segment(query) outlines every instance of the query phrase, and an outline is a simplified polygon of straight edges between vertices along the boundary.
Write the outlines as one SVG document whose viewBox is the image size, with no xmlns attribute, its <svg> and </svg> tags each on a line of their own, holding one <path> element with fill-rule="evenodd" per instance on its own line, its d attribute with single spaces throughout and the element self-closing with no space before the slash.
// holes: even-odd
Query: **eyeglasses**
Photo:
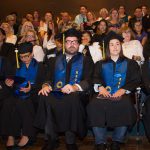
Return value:
<svg viewBox="0 0 150 150">
<path fill-rule="evenodd" d="M 66 43 L 69 44 L 78 44 L 78 40 L 72 40 L 74 41 L 68 40 L 66 40 Z"/>
<path fill-rule="evenodd" d="M 19 56 L 20 59 L 28 59 L 30 56 L 30 54 L 22 56 Z"/>
</svg>

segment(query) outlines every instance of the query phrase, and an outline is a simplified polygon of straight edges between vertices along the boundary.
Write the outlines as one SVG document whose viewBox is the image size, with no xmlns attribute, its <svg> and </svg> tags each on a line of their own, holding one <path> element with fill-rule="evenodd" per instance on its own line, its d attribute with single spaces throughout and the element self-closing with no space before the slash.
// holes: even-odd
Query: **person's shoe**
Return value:
<svg viewBox="0 0 150 150">
<path fill-rule="evenodd" d="M 120 143 L 116 141 L 113 141 L 110 148 L 112 150 L 120 150 Z"/>
<path fill-rule="evenodd" d="M 34 142 L 30 140 L 28 140 L 28 142 L 24 145 L 23 146 L 17 145 L 16 144 L 15 149 L 24 149 L 28 147 L 33 145 Z"/>
<path fill-rule="evenodd" d="M 107 147 L 106 144 L 98 144 L 95 146 L 95 150 L 106 150 Z"/>
<path fill-rule="evenodd" d="M 78 150 L 78 148 L 76 144 L 66 144 L 66 146 L 67 150 Z"/>
</svg>

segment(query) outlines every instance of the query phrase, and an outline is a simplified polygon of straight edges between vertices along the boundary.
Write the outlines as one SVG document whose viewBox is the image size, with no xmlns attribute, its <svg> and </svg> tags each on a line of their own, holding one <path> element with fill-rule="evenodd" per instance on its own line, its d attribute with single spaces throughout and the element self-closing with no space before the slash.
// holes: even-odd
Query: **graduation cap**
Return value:
<svg viewBox="0 0 150 150">
<path fill-rule="evenodd" d="M 123 42 L 123 38 L 124 39 L 121 35 L 114 32 L 115 31 L 110 31 L 107 35 L 103 40 L 102 45 L 102 55 L 104 60 L 106 56 L 105 55 L 106 51 L 105 48 L 107 48 L 109 44 L 110 40 L 117 39 L 121 42 Z"/>
<path fill-rule="evenodd" d="M 68 30 L 64 32 L 65 38 L 70 37 L 77 37 L 80 42 L 81 36 L 81 32 L 73 28 L 69 29 Z"/>
<path fill-rule="evenodd" d="M 114 39 L 118 39 L 120 42 L 123 42 L 124 38 L 119 34 L 116 33 L 112 31 L 111 33 L 106 36 L 105 40 L 107 47 L 109 43 L 109 42 Z"/>
<path fill-rule="evenodd" d="M 28 42 L 24 42 L 26 43 L 20 43 L 22 44 L 18 45 L 18 50 L 17 48 L 15 49 L 16 57 L 17 68 L 20 68 L 19 63 L 18 57 L 18 53 L 21 54 L 28 53 L 28 52 L 32 53 L 33 47 L 32 43 Z"/>
<path fill-rule="evenodd" d="M 30 53 L 28 52 L 32 53 L 33 48 L 33 44 L 29 42 L 24 42 L 26 43 L 21 43 L 18 47 L 18 52 L 19 54 Z"/>
</svg>

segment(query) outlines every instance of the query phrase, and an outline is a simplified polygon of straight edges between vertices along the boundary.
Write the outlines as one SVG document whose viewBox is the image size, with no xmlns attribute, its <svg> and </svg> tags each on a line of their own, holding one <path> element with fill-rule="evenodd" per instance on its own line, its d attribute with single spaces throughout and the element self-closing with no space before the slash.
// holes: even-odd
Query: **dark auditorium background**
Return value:
<svg viewBox="0 0 150 150">
<path fill-rule="evenodd" d="M 35 10 L 38 10 L 42 16 L 46 11 L 50 11 L 49 10 L 55 13 L 55 16 L 58 16 L 61 11 L 68 11 L 73 16 L 79 12 L 79 6 L 81 5 L 85 5 L 91 10 L 97 14 L 100 8 L 105 7 L 109 9 L 114 7 L 116 8 L 120 5 L 124 5 L 126 8 L 127 12 L 132 13 L 135 7 L 136 7 L 142 4 L 146 4 L 149 8 L 150 6 L 150 0 L 1 0 L 0 9 L 0 20 L 2 21 L 9 13 L 14 11 L 18 12 L 19 16 L 20 17 L 28 12 L 32 12 L 31 13 Z"/>
</svg>

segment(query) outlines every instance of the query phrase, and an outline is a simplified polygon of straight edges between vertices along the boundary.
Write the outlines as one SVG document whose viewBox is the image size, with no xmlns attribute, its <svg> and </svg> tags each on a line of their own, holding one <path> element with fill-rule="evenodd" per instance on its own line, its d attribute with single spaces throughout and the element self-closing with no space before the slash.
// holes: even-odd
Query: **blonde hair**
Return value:
<svg viewBox="0 0 150 150">
<path fill-rule="evenodd" d="M 6 22 L 11 21 L 9 20 L 14 20 L 16 18 L 12 15 L 8 15 L 6 18 Z"/>
<path fill-rule="evenodd" d="M 26 31 L 24 35 L 20 41 L 19 44 L 26 42 L 26 37 L 29 32 L 33 33 L 35 38 L 35 45 L 39 45 L 39 40 L 37 34 L 35 30 L 29 29 L 30 30 Z"/>
<path fill-rule="evenodd" d="M 34 30 L 34 28 L 33 24 L 29 21 L 25 21 L 23 25 L 22 26 L 20 34 L 22 36 L 24 36 L 28 30 Z M 27 25 L 31 27 L 32 28 L 27 30 L 26 27 Z"/>
<path fill-rule="evenodd" d="M 13 36 L 13 30 L 10 25 L 11 24 L 6 23 L 8 22 L 3 22 L 1 25 L 2 30 L 6 24 L 7 27 L 8 25 L 9 31 L 10 32 L 5 34 L 9 35 L 7 34 L 12 34 Z"/>
<path fill-rule="evenodd" d="M 107 17 L 109 13 L 107 9 L 105 8 L 101 8 L 103 9 L 100 9 L 99 13 L 101 17 L 101 15 L 104 11 L 105 13 L 106 11 Z"/>
</svg>

